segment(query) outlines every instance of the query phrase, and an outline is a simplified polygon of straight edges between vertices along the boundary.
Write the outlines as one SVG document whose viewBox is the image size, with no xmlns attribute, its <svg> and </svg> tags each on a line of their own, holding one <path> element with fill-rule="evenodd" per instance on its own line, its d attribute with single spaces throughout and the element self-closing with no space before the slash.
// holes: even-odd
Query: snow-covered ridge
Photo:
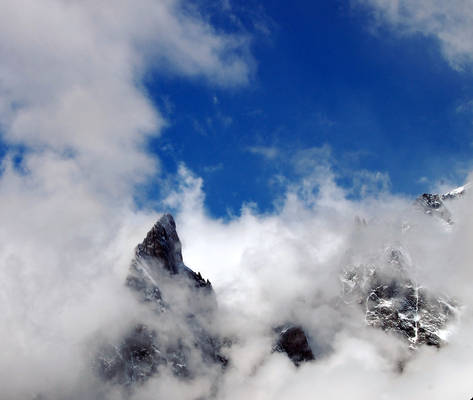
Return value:
<svg viewBox="0 0 473 400">
<path fill-rule="evenodd" d="M 347 265 L 341 277 L 343 299 L 348 303 L 358 303 L 365 313 L 365 321 L 369 325 L 397 335 L 406 339 L 411 349 L 423 344 L 439 347 L 445 343 L 449 324 L 454 320 L 457 312 L 457 305 L 454 300 L 445 295 L 432 292 L 410 277 L 411 266 L 406 263 L 407 257 L 402 249 L 393 247 L 385 249 L 384 254 L 366 264 Z"/>
<path fill-rule="evenodd" d="M 442 200 L 456 198 L 462 197 L 471 187 L 471 183 L 464 184 L 466 185 L 461 186 L 441 195 Z"/>
<path fill-rule="evenodd" d="M 449 326 L 455 319 L 458 313 L 459 307 L 455 300 L 443 293 L 434 293 L 412 277 L 413 269 L 412 262 L 406 250 L 398 246 L 388 246 L 384 251 L 370 256 L 366 263 L 356 263 L 346 265 L 340 278 L 342 286 L 342 295 L 346 303 L 358 303 L 364 310 L 366 323 L 371 326 L 379 328 L 405 338 L 412 349 L 424 344 L 438 347 L 446 343 L 449 331 Z M 425 193 L 416 199 L 415 205 L 426 214 L 441 219 L 450 225 L 454 223 L 448 207 L 449 202 L 463 197 L 470 187 L 471 182 L 441 195 Z"/>
<path fill-rule="evenodd" d="M 416 205 L 422 209 L 423 209 L 424 213 L 430 215 L 438 217 L 446 222 L 450 225 L 454 223 L 450 212 L 445 205 L 445 201 L 449 201 L 459 199 L 463 197 L 465 193 L 469 190 L 471 183 L 464 184 L 465 185 L 452 190 L 452 191 L 442 194 L 435 194 L 425 193 L 420 196 L 416 199 Z"/>
</svg>

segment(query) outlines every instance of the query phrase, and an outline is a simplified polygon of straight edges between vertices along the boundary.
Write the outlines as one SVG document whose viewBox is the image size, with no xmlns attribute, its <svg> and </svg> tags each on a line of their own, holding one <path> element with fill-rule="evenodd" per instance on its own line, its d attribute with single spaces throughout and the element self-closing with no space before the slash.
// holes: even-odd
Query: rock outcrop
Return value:
<svg viewBox="0 0 473 400">
<path fill-rule="evenodd" d="M 308 339 L 304 330 L 301 326 L 293 325 L 288 325 L 278 329 L 278 338 L 274 350 L 280 352 L 285 352 L 295 365 L 298 366 L 303 362 L 311 361 L 315 359 L 314 355 L 310 346 Z"/>
<path fill-rule="evenodd" d="M 170 368 L 175 375 L 181 378 L 191 378 L 199 373 L 201 367 L 224 367 L 228 361 L 221 353 L 221 340 L 209 330 L 216 308 L 215 296 L 210 282 L 202 278 L 201 274 L 193 271 L 184 264 L 181 251 L 181 245 L 172 215 L 166 214 L 151 229 L 142 243 L 137 246 L 125 284 L 133 291 L 138 301 L 146 305 L 155 315 L 153 321 L 136 323 L 118 344 L 107 344 L 101 348 L 97 363 L 99 373 L 105 380 L 127 386 L 145 381 L 152 376 L 159 373 L 160 368 Z M 166 326 L 167 330 L 160 332 L 157 327 Z"/>
<path fill-rule="evenodd" d="M 410 277 L 405 255 L 401 249 L 387 248 L 383 256 L 368 264 L 360 264 L 347 267 L 342 276 L 343 294 L 345 301 L 358 303 L 364 309 L 366 324 L 404 337 L 412 348 L 425 344 L 439 347 L 444 343 L 448 329 L 448 323 L 452 321 L 455 316 L 457 309 L 456 303 L 448 297 L 431 292 L 417 283 Z"/>
<path fill-rule="evenodd" d="M 423 210 L 425 214 L 436 216 L 440 218 L 449 224 L 453 224 L 452 216 L 445 203 L 449 201 L 457 199 L 462 198 L 468 189 L 467 188 L 471 185 L 467 184 L 467 185 L 457 188 L 447 193 L 441 194 L 435 194 L 425 193 L 420 196 L 416 199 L 416 204 L 419 208 Z"/>
<path fill-rule="evenodd" d="M 425 344 L 439 347 L 446 342 L 449 324 L 455 317 L 458 311 L 458 304 L 451 298 L 443 294 L 435 293 L 424 287 L 412 277 L 413 267 L 405 250 L 397 246 L 387 246 L 382 254 L 373 255 L 364 263 L 349 264 L 344 269 L 341 278 L 343 297 L 347 303 L 355 302 L 360 304 L 364 311 L 367 324 L 404 337 L 412 348 Z M 452 216 L 447 207 L 448 202 L 458 199 L 464 196 L 466 190 L 465 186 L 442 195 L 434 194 L 424 194 L 416 199 L 416 205 L 425 213 L 439 218 L 449 224 L 454 224 Z M 362 225 L 358 223 L 357 226 L 362 229 Z"/>
</svg>

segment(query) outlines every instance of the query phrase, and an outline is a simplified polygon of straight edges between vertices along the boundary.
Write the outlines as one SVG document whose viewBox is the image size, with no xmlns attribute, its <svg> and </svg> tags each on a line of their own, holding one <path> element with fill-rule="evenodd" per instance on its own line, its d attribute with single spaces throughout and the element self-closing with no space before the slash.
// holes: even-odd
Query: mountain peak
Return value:
<svg viewBox="0 0 473 400">
<path fill-rule="evenodd" d="M 216 308 L 216 300 L 210 282 L 184 264 L 181 251 L 181 243 L 178 236 L 174 219 L 171 214 L 164 214 L 154 225 L 140 244 L 136 247 L 135 252 L 125 284 L 137 295 L 138 300 L 154 310 L 156 321 L 141 322 L 130 328 L 120 342 L 114 345 L 105 345 L 99 352 L 97 360 L 98 372 L 106 380 L 127 386 L 144 382 L 167 366 L 176 377 L 189 378 L 199 373 L 203 365 L 212 368 L 216 366 L 224 367 L 228 361 L 220 352 L 222 346 L 220 337 L 211 333 L 209 327 Z M 173 324 L 175 335 L 171 335 L 167 332 L 161 333 L 155 324 L 162 318 L 166 318 L 168 324 Z M 180 292 L 178 296 L 174 296 L 176 291 Z M 181 335 L 184 330 L 188 335 Z M 198 364 L 200 358 L 202 363 Z"/>
<path fill-rule="evenodd" d="M 146 259 L 147 260 L 151 259 L 158 260 L 163 268 L 167 270 L 172 274 L 177 274 L 183 265 L 183 260 L 181 250 L 181 243 L 177 234 L 175 222 L 171 214 L 164 214 L 155 224 L 149 232 L 141 244 L 138 245 L 135 252 L 136 258 Z"/>
</svg>

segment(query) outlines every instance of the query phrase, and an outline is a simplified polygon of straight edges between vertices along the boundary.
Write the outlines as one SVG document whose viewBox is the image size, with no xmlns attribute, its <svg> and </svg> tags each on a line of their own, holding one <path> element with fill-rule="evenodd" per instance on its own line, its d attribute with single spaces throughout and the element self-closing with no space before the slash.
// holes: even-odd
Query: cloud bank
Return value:
<svg viewBox="0 0 473 400">
<path fill-rule="evenodd" d="M 237 334 L 238 340 L 230 350 L 230 359 L 234 361 L 224 378 L 218 398 L 227 399 L 255 398 L 262 399 L 285 399 L 316 395 L 328 399 L 334 399 L 349 395 L 355 399 L 373 398 L 394 399 L 417 397 L 437 399 L 448 398 L 468 398 L 473 388 L 468 379 L 468 360 L 471 347 L 468 341 L 472 317 L 469 284 L 471 277 L 471 251 L 467 249 L 472 220 L 468 215 L 470 196 L 449 204 L 456 223 L 451 228 L 442 220 L 425 215 L 414 207 L 411 200 L 384 193 L 355 201 L 346 199 L 348 192 L 335 185 L 328 171 L 305 177 L 301 185 L 289 188 L 276 213 L 263 216 L 249 206 L 243 208 L 241 216 L 228 222 L 212 219 L 205 212 L 201 180 L 182 168 L 182 186 L 179 197 L 181 206 L 177 221 L 182 236 L 184 257 L 188 265 L 195 266 L 213 280 L 222 313 L 221 330 L 228 335 Z M 410 272 L 419 283 L 432 290 L 453 295 L 462 305 L 461 318 L 450 326 L 449 345 L 439 350 L 424 346 L 413 352 L 409 350 L 406 341 L 366 325 L 363 314 L 357 304 L 348 305 L 341 301 L 340 273 L 349 262 L 368 264 L 391 246 L 401 248 L 410 258 Z M 285 355 L 269 352 L 274 338 L 270 328 L 290 321 L 304 326 L 317 360 L 296 369 Z M 355 219 L 363 218 L 367 224 L 360 229 Z M 308 195 L 307 186 L 310 181 L 313 190 Z"/>
</svg>

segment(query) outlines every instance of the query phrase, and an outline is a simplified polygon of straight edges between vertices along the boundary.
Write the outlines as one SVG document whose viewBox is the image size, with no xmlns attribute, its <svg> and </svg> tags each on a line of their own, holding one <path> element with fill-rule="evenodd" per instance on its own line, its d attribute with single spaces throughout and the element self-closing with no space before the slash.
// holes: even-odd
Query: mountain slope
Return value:
<svg viewBox="0 0 473 400">
<path fill-rule="evenodd" d="M 220 353 L 222 340 L 208 330 L 217 307 L 212 285 L 184 264 L 181 252 L 181 245 L 172 215 L 165 214 L 151 229 L 142 243 L 137 246 L 125 284 L 133 291 L 138 301 L 144 304 L 155 316 L 146 323 L 138 323 L 132 327 L 119 343 L 106 345 L 101 349 L 97 362 L 99 374 L 106 380 L 125 385 L 143 382 L 164 368 L 169 368 L 176 377 L 189 378 L 199 374 L 199 370 L 205 367 L 224 367 L 228 360 Z M 159 325 L 166 326 L 166 330 L 159 331 Z"/>
<path fill-rule="evenodd" d="M 366 324 L 393 333 L 408 340 L 411 349 L 423 344 L 439 347 L 445 343 L 449 330 L 449 325 L 455 318 L 458 313 L 458 305 L 455 300 L 444 294 L 434 293 L 415 280 L 412 275 L 414 268 L 405 249 L 399 246 L 388 246 L 378 254 L 373 254 L 363 263 L 351 263 L 345 267 L 341 277 L 342 289 L 342 296 L 347 303 L 357 302 L 364 311 Z M 464 196 L 468 186 L 467 185 L 442 195 L 425 193 L 417 198 L 415 204 L 422 212 L 451 224 L 455 223 L 447 206 L 450 201 L 454 201 Z"/>
</svg>

